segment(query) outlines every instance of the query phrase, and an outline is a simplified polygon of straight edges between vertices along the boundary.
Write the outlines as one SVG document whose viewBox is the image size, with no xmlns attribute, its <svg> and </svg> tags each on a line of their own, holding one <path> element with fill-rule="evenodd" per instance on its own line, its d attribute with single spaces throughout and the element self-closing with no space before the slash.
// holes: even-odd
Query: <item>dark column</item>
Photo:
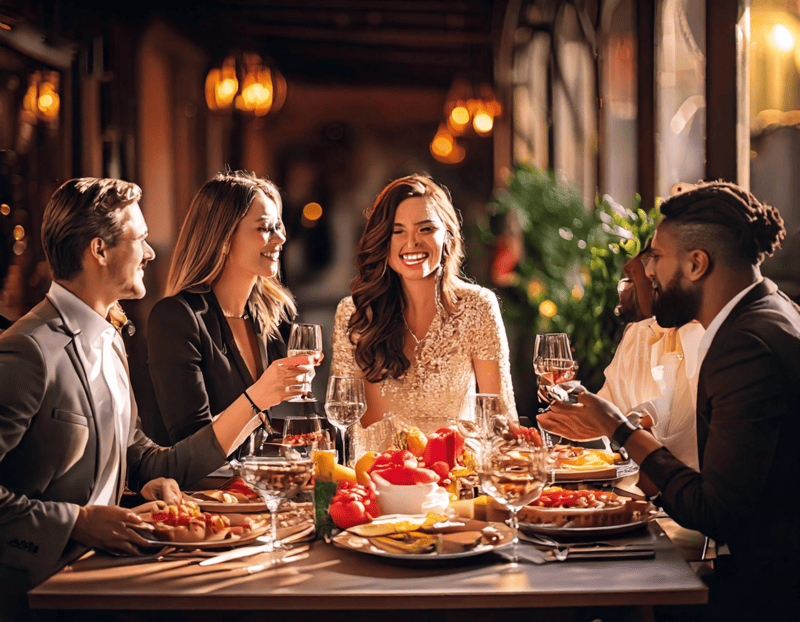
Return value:
<svg viewBox="0 0 800 622">
<path fill-rule="evenodd" d="M 637 98 L 638 102 L 637 121 L 637 148 L 638 170 L 637 181 L 638 191 L 641 196 L 641 207 L 647 211 L 655 206 L 656 182 L 656 167 L 655 124 L 656 111 L 655 104 L 655 0 L 640 0 L 635 3 L 637 14 L 637 28 L 638 32 L 637 43 L 638 52 L 637 63 Z"/>
</svg>

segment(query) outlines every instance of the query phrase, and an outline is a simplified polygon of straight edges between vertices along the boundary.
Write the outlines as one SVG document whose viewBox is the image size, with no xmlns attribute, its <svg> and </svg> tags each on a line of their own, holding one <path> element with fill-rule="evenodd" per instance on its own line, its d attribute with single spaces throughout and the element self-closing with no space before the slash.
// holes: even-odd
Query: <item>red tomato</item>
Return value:
<svg viewBox="0 0 800 622">
<path fill-rule="evenodd" d="M 364 504 L 359 501 L 333 501 L 329 509 L 331 518 L 338 527 L 345 529 L 357 525 L 371 522 L 372 517 L 367 511 Z"/>
<path fill-rule="evenodd" d="M 417 461 L 415 456 L 410 451 L 406 450 L 399 450 L 394 453 L 391 458 L 393 465 L 401 466 L 405 466 L 413 468 L 417 467 Z"/>
<path fill-rule="evenodd" d="M 443 461 L 439 461 L 432 464 L 429 468 L 436 473 L 439 477 L 439 482 L 440 484 L 445 480 L 450 478 L 450 469 L 447 463 Z"/>
<path fill-rule="evenodd" d="M 413 468 L 405 466 L 398 466 L 396 467 L 381 470 L 377 473 L 389 483 L 397 485 L 413 485 L 419 483 L 425 484 L 430 483 L 437 482 L 439 477 L 436 473 L 428 469 Z"/>
</svg>

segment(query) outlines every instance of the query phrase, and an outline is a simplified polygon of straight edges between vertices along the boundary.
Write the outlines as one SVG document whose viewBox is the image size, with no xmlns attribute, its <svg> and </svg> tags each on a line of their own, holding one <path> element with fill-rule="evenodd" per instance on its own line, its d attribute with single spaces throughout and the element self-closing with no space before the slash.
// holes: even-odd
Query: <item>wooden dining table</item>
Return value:
<svg viewBox="0 0 800 622">
<path fill-rule="evenodd" d="M 458 559 L 406 562 L 339 548 L 321 539 L 314 540 L 299 560 L 249 575 L 243 569 L 260 558 L 231 561 L 214 566 L 199 566 L 200 558 L 122 558 L 91 551 L 29 592 L 30 607 L 39 610 L 59 610 L 63 620 L 137 619 L 137 611 L 146 620 L 210 620 L 259 619 L 268 611 L 282 619 L 341 620 L 505 620 L 515 619 L 524 610 L 537 609 L 537 619 L 584 619 L 586 611 L 624 611 L 627 619 L 652 620 L 653 607 L 702 604 L 707 600 L 707 589 L 656 520 L 650 522 L 638 537 L 651 544 L 656 555 L 651 559 L 571 560 L 534 563 L 524 560 L 515 567 L 498 551 Z M 524 554 L 533 545 L 521 542 L 518 546 Z"/>
</svg>

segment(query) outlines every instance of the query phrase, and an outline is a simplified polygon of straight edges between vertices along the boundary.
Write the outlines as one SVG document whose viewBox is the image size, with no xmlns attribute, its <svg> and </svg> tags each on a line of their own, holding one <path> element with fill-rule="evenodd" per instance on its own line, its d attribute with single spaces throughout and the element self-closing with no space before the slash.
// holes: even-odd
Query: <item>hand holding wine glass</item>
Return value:
<svg viewBox="0 0 800 622">
<path fill-rule="evenodd" d="M 322 350 L 322 342 L 321 329 L 320 325 L 314 324 L 305 324 L 295 323 L 291 325 L 291 330 L 287 346 L 287 353 L 289 357 L 301 355 L 313 355 L 319 358 Z M 305 374 L 303 382 L 303 392 L 299 395 L 289 400 L 291 402 L 315 402 L 317 401 L 312 392 L 310 374 Z"/>
<path fill-rule="evenodd" d="M 544 333 L 537 335 L 534 348 L 534 370 L 538 377 L 539 385 L 538 395 L 542 401 L 551 403 L 560 397 L 555 395 L 558 391 L 553 388 L 562 383 L 573 380 L 578 367 L 573 359 L 568 335 L 564 333 Z"/>
<path fill-rule="evenodd" d="M 363 378 L 336 376 L 330 376 L 328 384 L 325 408 L 328 420 L 333 425 L 341 431 L 343 448 L 347 448 L 347 432 L 351 426 L 357 422 L 366 411 L 367 405 Z"/>
<path fill-rule="evenodd" d="M 538 498 L 550 478 L 551 464 L 549 451 L 523 436 L 516 436 L 511 438 L 498 438 L 488 445 L 479 464 L 479 474 L 483 491 L 508 509 L 511 515 L 511 527 L 515 533 L 512 554 L 512 564 L 516 565 L 518 558 L 516 549 L 518 525 L 517 514 L 520 509 Z"/>
</svg>

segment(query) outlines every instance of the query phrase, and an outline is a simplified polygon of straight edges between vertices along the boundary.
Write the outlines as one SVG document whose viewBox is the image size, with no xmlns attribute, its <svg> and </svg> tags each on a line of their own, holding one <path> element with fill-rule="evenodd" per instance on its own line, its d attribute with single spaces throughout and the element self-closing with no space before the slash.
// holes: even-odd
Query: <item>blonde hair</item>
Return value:
<svg viewBox="0 0 800 622">
<path fill-rule="evenodd" d="M 233 233 L 260 191 L 276 204 L 279 214 L 282 213 L 282 203 L 277 188 L 272 182 L 245 171 L 220 172 L 198 191 L 192 201 L 181 229 L 171 262 L 167 283 L 167 297 L 200 285 L 212 285 L 222 272 Z M 293 297 L 277 277 L 259 279 L 250 296 L 249 302 L 255 318 L 266 326 L 269 336 L 277 336 L 280 321 L 287 321 L 297 312 Z"/>
</svg>

